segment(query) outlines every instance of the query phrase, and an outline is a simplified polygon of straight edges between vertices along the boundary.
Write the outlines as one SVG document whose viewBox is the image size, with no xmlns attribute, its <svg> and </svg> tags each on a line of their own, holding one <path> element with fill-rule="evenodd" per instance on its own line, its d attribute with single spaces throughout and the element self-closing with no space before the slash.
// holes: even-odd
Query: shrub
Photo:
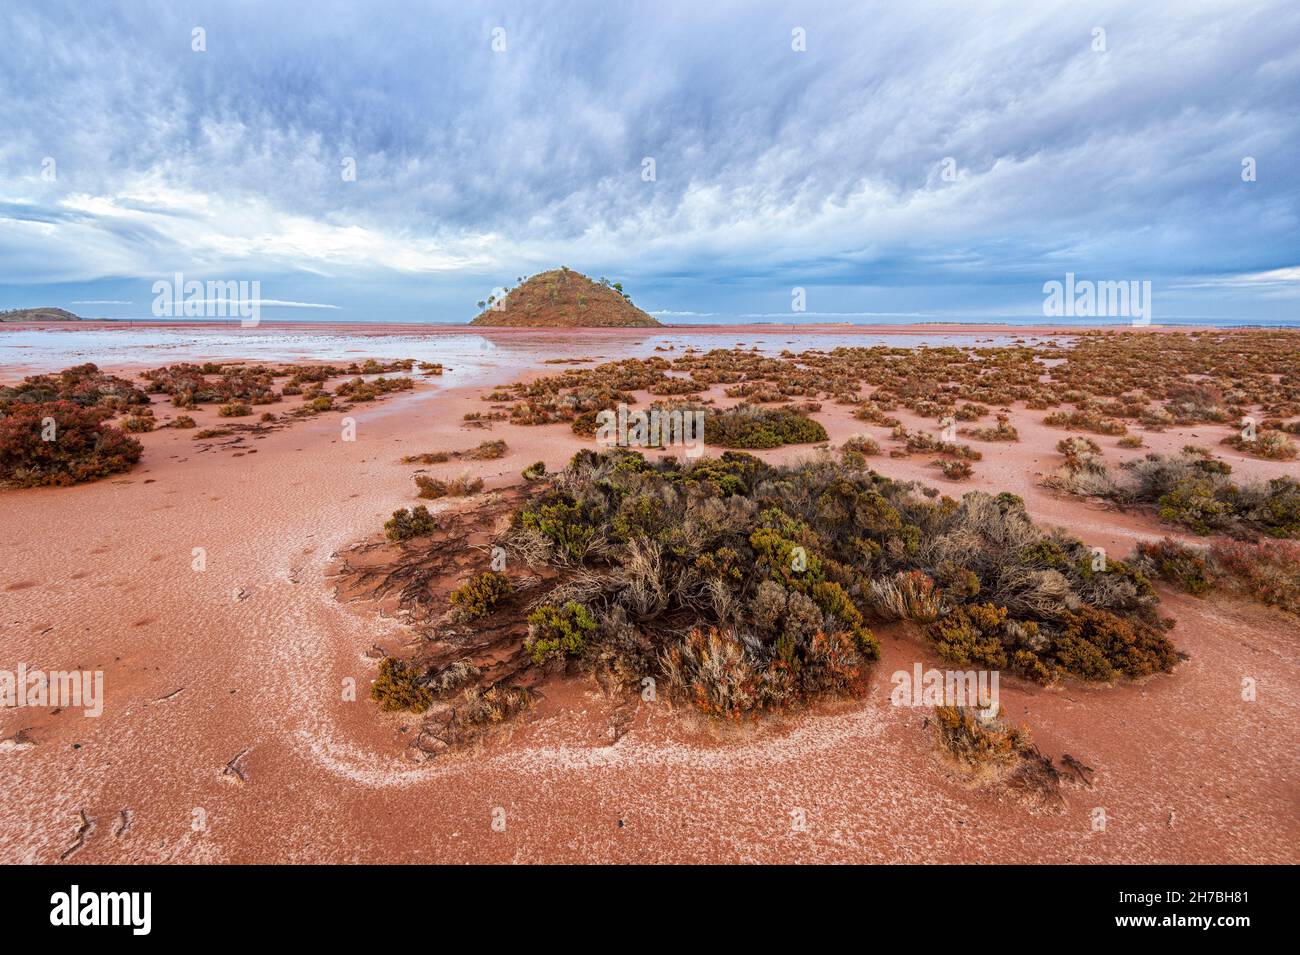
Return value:
<svg viewBox="0 0 1300 955">
<path fill-rule="evenodd" d="M 464 691 L 463 703 L 455 708 L 445 732 L 448 741 L 463 743 L 482 735 L 483 728 L 506 722 L 524 711 L 532 705 L 532 697 L 527 689 L 520 687 L 509 687 L 495 684 L 487 688 L 472 687 Z"/>
<path fill-rule="evenodd" d="M 1090 680 L 1109 681 L 1121 674 L 1130 677 L 1144 676 L 1157 672 L 1168 672 L 1184 656 L 1177 652 L 1158 626 L 1141 620 L 1125 620 L 1108 611 L 1086 607 L 1064 614 L 1062 631 L 1053 642 L 1054 655 L 1065 670 Z"/>
<path fill-rule="evenodd" d="M 1126 433 L 1127 429 L 1122 421 L 1105 417 L 1095 412 L 1077 411 L 1059 412 L 1046 416 L 1043 423 L 1049 426 L 1086 431 L 1106 435 L 1118 436 Z"/>
<path fill-rule="evenodd" d="M 986 441 L 1018 441 L 1019 437 L 1017 429 L 1009 424 L 1009 416 L 999 412 L 996 416 L 996 426 L 991 428 L 987 427 L 966 429 L 961 429 L 959 433 L 963 435 Z"/>
<path fill-rule="evenodd" d="M 446 481 L 425 475 L 416 475 L 414 480 L 418 488 L 418 497 L 425 499 L 436 499 L 444 497 L 457 497 L 466 496 L 480 492 L 485 485 L 481 478 L 470 478 L 467 474 Z"/>
<path fill-rule="evenodd" d="M 134 415 L 126 417 L 122 424 L 123 431 L 131 433 L 147 433 L 153 431 L 156 426 L 156 422 L 152 417 L 140 415 Z"/>
<path fill-rule="evenodd" d="M 523 510 L 520 516 L 521 525 L 537 533 L 550 544 L 554 554 L 564 561 L 581 560 L 595 536 L 595 530 L 588 525 L 588 518 L 595 515 L 566 494 L 561 493 L 533 502 Z"/>
<path fill-rule="evenodd" d="M 1192 594 L 1201 595 L 1213 590 L 1225 591 L 1300 615 L 1300 542 L 1265 539 L 1255 543 L 1240 541 L 1216 541 L 1208 549 L 1186 546 L 1166 537 L 1163 541 L 1138 543 L 1131 561 L 1145 574 L 1167 581 Z"/>
<path fill-rule="evenodd" d="M 465 457 L 472 460 L 491 460 L 501 458 L 507 453 L 508 447 L 504 440 L 484 441 L 479 446 L 465 453 Z"/>
<path fill-rule="evenodd" d="M 426 536 L 432 534 L 438 526 L 434 517 L 424 505 L 417 505 L 409 511 L 404 508 L 394 511 L 391 518 L 384 525 L 387 538 L 394 541 L 404 541 L 419 536 Z"/>
<path fill-rule="evenodd" d="M 854 436 L 845 440 L 840 449 L 841 457 L 846 464 L 859 467 L 865 466 L 866 457 L 879 455 L 881 451 L 880 445 L 872 438 L 865 436 Z"/>
<path fill-rule="evenodd" d="M 415 713 L 422 713 L 432 705 L 433 695 L 428 688 L 422 685 L 416 670 L 397 658 L 387 657 L 380 662 L 378 679 L 371 685 L 370 697 L 385 711 L 408 710 Z"/>
<path fill-rule="evenodd" d="M 953 758 L 966 767 L 1013 766 L 1031 746 L 1031 738 L 1027 730 L 1013 728 L 1006 724 L 1001 711 L 991 720 L 982 719 L 977 710 L 969 707 L 953 706 L 937 706 L 934 710 L 939 746 Z"/>
<path fill-rule="evenodd" d="M 38 405 L 64 401 L 86 408 L 98 408 L 106 416 L 111 413 L 118 413 L 149 405 L 149 397 L 129 381 L 101 372 L 95 364 L 87 363 L 82 365 L 71 367 L 55 374 L 45 374 L 28 377 L 16 386 L 0 387 L 0 413 L 19 404 Z"/>
<path fill-rule="evenodd" d="M 787 444 L 810 443 L 829 440 L 823 425 L 803 414 L 789 408 L 763 408 L 742 403 L 728 410 L 711 412 L 705 417 L 705 440 L 707 444 L 731 448 L 772 448 Z"/>
<path fill-rule="evenodd" d="M 1210 568 L 1204 553 L 1167 537 L 1157 542 L 1142 542 L 1137 545 L 1133 559 L 1133 564 L 1149 577 L 1165 580 L 1175 584 L 1188 593 L 1202 595 L 1213 587 Z"/>
<path fill-rule="evenodd" d="M 597 630 L 595 620 L 588 608 L 570 600 L 561 607 L 549 604 L 541 606 L 528 617 L 529 635 L 524 645 L 535 663 L 540 664 L 549 660 L 580 656 L 586 648 L 587 639 Z"/>
<path fill-rule="evenodd" d="M 429 452 L 404 456 L 400 459 L 402 464 L 431 464 L 444 463 L 452 459 L 454 453 L 443 451 L 437 452 Z"/>
<path fill-rule="evenodd" d="M 486 571 L 472 578 L 450 595 L 451 604 L 460 611 L 462 616 L 470 619 L 484 616 L 491 612 L 500 601 L 511 594 L 512 588 L 509 578 L 504 574 L 494 571 Z"/>
<path fill-rule="evenodd" d="M 195 419 L 187 415 L 178 415 L 169 423 L 169 427 L 177 429 L 191 429 L 196 427 L 196 423 Z"/>
<path fill-rule="evenodd" d="M 635 451 L 583 451 L 522 506 L 504 540 L 530 564 L 545 567 L 534 580 L 544 584 L 522 656 L 532 665 L 577 657 L 615 683 L 631 683 L 653 673 L 669 691 L 707 713 L 731 717 L 796 705 L 823 694 L 843 695 L 861 688 L 861 671 L 880 652 L 867 616 L 920 622 L 946 659 L 966 665 L 998 666 L 1047 684 L 1068 672 L 1095 679 L 1153 671 L 1177 659 L 1153 613 L 1158 600 L 1139 570 L 1117 561 L 1095 570 L 1090 549 L 1074 538 L 1036 527 L 1017 496 L 971 492 L 960 503 L 823 455 L 796 465 L 774 467 L 739 451 L 691 462 L 668 456 L 652 463 Z"/>
<path fill-rule="evenodd" d="M 1267 605 L 1275 606 L 1295 614 L 1300 614 L 1300 543 L 1293 541 L 1263 540 L 1254 544 L 1236 541 L 1215 542 L 1210 548 L 1209 557 L 1218 577 L 1235 591 Z"/>
<path fill-rule="evenodd" d="M 1122 436 L 1117 443 L 1118 447 L 1129 449 L 1134 449 L 1142 447 L 1144 443 L 1142 436 L 1134 434 Z"/>
<path fill-rule="evenodd" d="M 222 417 L 238 417 L 247 416 L 252 414 L 252 408 L 248 404 L 241 402 L 232 402 L 220 406 L 217 413 Z"/>
<path fill-rule="evenodd" d="M 877 579 L 869 582 L 873 607 L 880 615 L 888 619 L 905 619 L 917 622 L 931 622 L 938 617 L 941 606 L 941 593 L 930 576 L 919 570 L 896 573 L 892 578 Z"/>
<path fill-rule="evenodd" d="M 20 487 L 63 486 L 94 480 L 129 470 L 141 457 L 142 447 L 139 442 L 103 422 L 105 411 L 62 400 L 48 403 L 12 403 L 0 421 L 0 482 Z"/>
<path fill-rule="evenodd" d="M 757 675 L 748 660 L 743 643 L 730 631 L 711 628 L 691 628 L 680 645 L 671 646 L 663 654 L 662 665 L 672 684 L 681 689 L 697 709 L 709 715 L 737 718 L 759 705 Z"/>
<path fill-rule="evenodd" d="M 546 469 L 544 461 L 538 461 L 533 464 L 525 468 L 522 472 L 522 476 L 525 481 L 535 481 L 543 479 L 546 475 Z"/>
<path fill-rule="evenodd" d="M 968 461 L 961 460 L 953 461 L 948 459 L 935 462 L 940 468 L 945 478 L 952 480 L 962 480 L 970 477 L 973 473 L 973 468 Z"/>
<path fill-rule="evenodd" d="M 1185 526 L 1201 535 L 1223 530 L 1256 532 L 1275 537 L 1294 537 L 1300 535 L 1300 482 L 1288 477 L 1238 484 L 1230 479 L 1232 467 L 1202 449 L 1187 445 L 1177 456 L 1168 457 L 1153 453 L 1122 464 L 1118 478 L 1110 476 L 1103 465 L 1077 449 L 1067 452 L 1067 468 L 1044 481 L 1047 485 L 1071 493 L 1101 497 L 1122 506 L 1132 504 L 1153 507 L 1162 521 Z M 1077 464 L 1068 464 L 1073 454 Z"/>
<path fill-rule="evenodd" d="M 1248 438 L 1240 434 L 1235 434 L 1223 439 L 1222 443 L 1230 446 L 1241 452 L 1272 460 L 1294 460 L 1297 455 L 1296 445 L 1281 431 L 1259 431 L 1252 437 Z"/>
</svg>

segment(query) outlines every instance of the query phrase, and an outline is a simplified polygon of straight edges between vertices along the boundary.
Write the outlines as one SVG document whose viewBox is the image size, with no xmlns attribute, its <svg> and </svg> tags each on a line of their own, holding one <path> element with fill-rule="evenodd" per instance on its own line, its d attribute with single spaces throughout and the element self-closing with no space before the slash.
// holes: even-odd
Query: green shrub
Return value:
<svg viewBox="0 0 1300 955">
<path fill-rule="evenodd" d="M 532 503 L 523 510 L 520 517 L 522 525 L 537 532 L 550 543 L 556 553 L 566 560 L 581 560 L 595 535 L 594 529 L 588 525 L 588 510 L 568 496 L 559 494 L 548 499 L 542 499 Z"/>
<path fill-rule="evenodd" d="M 585 650 L 588 638 L 596 631 L 596 622 L 590 611 L 580 604 L 570 601 L 559 607 L 549 604 L 541 606 L 528 617 L 529 635 L 524 645 L 535 663 L 540 664 L 549 660 L 580 656 Z"/>
<path fill-rule="evenodd" d="M 419 536 L 426 536 L 432 534 L 438 526 L 434 517 L 424 505 L 416 505 L 411 511 L 404 508 L 394 511 L 391 518 L 384 525 L 387 538 L 394 541 L 404 541 Z"/>
<path fill-rule="evenodd" d="M 509 578 L 504 574 L 493 571 L 486 571 L 472 578 L 450 595 L 450 601 L 466 618 L 475 618 L 484 616 L 491 612 L 499 602 L 511 594 L 512 588 Z"/>
<path fill-rule="evenodd" d="M 1157 542 L 1142 542 L 1137 545 L 1134 563 L 1148 576 L 1172 582 L 1187 592 L 1196 595 L 1203 595 L 1213 587 L 1209 565 L 1204 554 L 1167 537 Z"/>
<path fill-rule="evenodd" d="M 787 408 L 765 408 L 742 404 L 726 410 L 707 413 L 705 420 L 705 442 L 710 445 L 732 448 L 774 448 L 785 444 L 814 443 L 828 440 L 827 432 L 821 424 L 803 414 Z"/>
<path fill-rule="evenodd" d="M 546 469 L 544 461 L 538 461 L 522 470 L 522 477 L 527 481 L 535 481 L 543 479 L 546 475 Z"/>
<path fill-rule="evenodd" d="M 387 657 L 380 662 L 378 679 L 371 685 L 370 697 L 385 711 L 407 710 L 414 713 L 422 713 L 432 705 L 433 695 L 429 689 L 421 684 L 419 676 L 416 670 L 397 658 Z"/>
</svg>

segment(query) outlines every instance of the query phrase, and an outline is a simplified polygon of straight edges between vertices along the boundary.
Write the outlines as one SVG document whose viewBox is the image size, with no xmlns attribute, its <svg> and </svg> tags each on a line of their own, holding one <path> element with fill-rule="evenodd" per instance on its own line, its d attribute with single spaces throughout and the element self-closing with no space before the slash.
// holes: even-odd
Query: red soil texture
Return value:
<svg viewBox="0 0 1300 955">
<path fill-rule="evenodd" d="M 884 650 L 863 697 L 741 726 L 711 724 L 665 702 L 639 702 L 629 730 L 619 737 L 609 729 L 615 701 L 584 676 L 555 680 L 528 716 L 472 748 L 420 763 L 410 758 L 415 716 L 381 713 L 366 697 L 382 653 L 404 653 L 411 636 L 399 621 L 336 599 L 325 569 L 354 542 L 374 537 L 392 510 L 415 503 L 412 471 L 399 457 L 504 438 L 510 451 L 503 459 L 428 466 L 433 475 L 479 474 L 491 489 L 518 483 L 520 469 L 539 459 L 555 470 L 589 442 L 562 426 L 465 428 L 463 413 L 486 410 L 481 393 L 521 377 L 519 367 L 502 367 L 472 389 L 429 381 L 386 402 L 355 408 L 356 441 L 344 441 L 340 414 L 326 414 L 223 450 L 169 429 L 141 435 L 143 460 L 129 474 L 74 488 L 7 491 L 0 498 L 0 667 L 104 670 L 106 695 L 102 717 L 27 707 L 0 711 L 0 862 L 347 862 L 979 862 L 1294 863 L 1300 860 L 1300 800 L 1295 745 L 1300 727 L 1300 681 L 1295 621 L 1278 611 L 1216 596 L 1203 600 L 1160 588 L 1163 612 L 1178 621 L 1170 636 L 1191 657 L 1172 673 L 1114 686 L 1038 687 L 1004 676 L 1001 700 L 1010 721 L 1028 725 L 1046 756 L 1069 754 L 1095 770 L 1091 785 L 1067 785 L 1058 809 L 1031 808 L 1003 789 L 968 787 L 936 756 L 924 710 L 890 706 L 893 671 L 944 665 L 910 624 L 878 628 Z M 922 480 L 955 495 L 974 489 L 1019 493 L 1033 515 L 1121 558 L 1135 542 L 1167 533 L 1153 518 L 1054 496 L 1036 481 L 1060 462 L 1052 448 L 1064 432 L 1041 425 L 1042 413 L 1017 409 L 1018 444 L 970 443 L 985 452 L 970 481 L 946 482 L 923 455 L 871 460 L 888 477 Z M 1294 463 L 1250 459 L 1217 445 L 1227 426 L 1197 426 L 1144 435 L 1150 450 L 1171 452 L 1192 441 L 1212 446 L 1244 476 L 1294 474 Z M 834 442 L 868 433 L 888 448 L 887 430 L 853 421 L 847 408 L 828 403 L 819 415 Z M 812 447 L 757 452 L 768 461 L 794 460 Z M 1138 455 L 1102 438 L 1110 463 Z M 222 423 L 210 405 L 194 414 L 201 429 Z M 1258 684 L 1256 701 L 1241 699 L 1246 676 Z M 195 547 L 206 552 L 206 571 L 192 570 Z M 898 415 L 910 429 L 924 423 L 905 410 Z M 155 397 L 159 419 L 175 412 Z M 553 356 L 573 357 L 559 341 Z"/>
</svg>

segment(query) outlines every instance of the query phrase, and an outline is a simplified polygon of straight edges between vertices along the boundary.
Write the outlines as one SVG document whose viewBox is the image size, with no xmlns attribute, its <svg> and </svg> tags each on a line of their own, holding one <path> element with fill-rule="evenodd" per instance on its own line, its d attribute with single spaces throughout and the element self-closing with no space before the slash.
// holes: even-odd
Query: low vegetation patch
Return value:
<svg viewBox="0 0 1300 955">
<path fill-rule="evenodd" d="M 492 611 L 500 601 L 513 591 L 509 578 L 504 574 L 494 571 L 486 571 L 474 577 L 451 594 L 450 601 L 463 618 L 470 619 L 484 616 Z"/>
<path fill-rule="evenodd" d="M 871 619 L 906 619 L 936 626 L 929 634 L 946 658 L 956 663 L 986 662 L 1048 684 L 1066 674 L 1103 681 L 1170 670 L 1180 658 L 1154 611 L 1157 600 L 1146 577 L 1119 561 L 1094 571 L 1092 551 L 1073 538 L 1035 526 L 1015 496 L 968 493 L 961 502 L 928 496 L 913 486 L 828 459 L 776 468 L 738 451 L 688 464 L 669 459 L 652 464 L 634 452 L 579 453 L 549 489 L 522 508 L 507 543 L 534 566 L 546 565 L 560 579 L 531 623 L 530 645 L 537 660 L 576 659 L 636 678 L 657 673 L 682 697 L 709 713 L 734 717 L 752 711 L 789 706 L 814 696 L 850 692 L 879 649 L 867 625 Z"/>
<path fill-rule="evenodd" d="M 416 475 L 414 479 L 418 489 L 418 497 L 425 499 L 436 499 L 446 497 L 462 497 L 477 493 L 482 490 L 484 483 L 481 478 L 462 475 L 449 480 L 438 479 L 427 475 Z"/>
<path fill-rule="evenodd" d="M 37 403 L 18 401 L 8 404 L 0 418 L 0 484 L 18 487 L 64 486 L 95 480 L 129 470 L 141 457 L 142 447 L 139 442 L 104 422 L 112 412 L 100 403 L 81 404 L 67 399 Z"/>
<path fill-rule="evenodd" d="M 410 510 L 404 508 L 394 511 L 391 518 L 384 525 L 385 533 L 389 540 L 404 541 L 416 537 L 430 535 L 437 527 L 437 522 L 425 505 L 417 505 Z"/>
<path fill-rule="evenodd" d="M 791 444 L 822 442 L 828 440 L 827 432 L 821 424 L 794 408 L 766 408 L 748 404 L 742 404 L 726 410 L 709 412 L 705 418 L 705 444 L 730 448 L 762 449 Z"/>
<path fill-rule="evenodd" d="M 1187 528 L 1201 535 L 1215 533 L 1282 538 L 1300 537 L 1300 483 L 1290 477 L 1239 483 L 1232 479 L 1232 466 L 1193 445 L 1172 457 L 1151 453 L 1123 464 L 1117 472 L 1111 472 L 1097 454 L 1095 443 L 1089 448 L 1078 444 L 1079 439 L 1068 439 L 1057 447 L 1066 455 L 1065 467 L 1043 481 L 1047 486 L 1073 494 L 1104 499 L 1119 506 L 1139 506 L 1153 509 L 1162 521 Z"/>
<path fill-rule="evenodd" d="M 1219 540 L 1206 547 L 1187 546 L 1168 537 L 1162 540 L 1138 544 L 1130 561 L 1135 567 L 1153 579 L 1164 580 L 1191 594 L 1201 596 L 1213 591 L 1226 592 L 1300 615 L 1300 542 L 1266 539 L 1255 542 Z"/>
</svg>

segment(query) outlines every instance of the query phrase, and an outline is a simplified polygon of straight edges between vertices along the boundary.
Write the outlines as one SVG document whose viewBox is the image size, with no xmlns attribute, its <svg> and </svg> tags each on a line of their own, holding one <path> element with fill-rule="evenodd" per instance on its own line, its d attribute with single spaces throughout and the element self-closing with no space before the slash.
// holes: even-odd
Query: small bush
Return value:
<svg viewBox="0 0 1300 955">
<path fill-rule="evenodd" d="M 963 480 L 970 477 L 973 473 L 973 469 L 969 461 L 959 460 L 942 460 L 936 462 L 945 478 L 952 480 Z"/>
<path fill-rule="evenodd" d="M 1272 460 L 1294 460 L 1297 455 L 1296 445 L 1281 431 L 1259 431 L 1253 438 L 1247 438 L 1240 434 L 1235 434 L 1223 439 L 1222 443 L 1228 445 L 1241 452 L 1251 454 L 1261 458 Z"/>
<path fill-rule="evenodd" d="M 1237 541 L 1216 542 L 1210 547 L 1209 558 L 1220 580 L 1227 580 L 1235 591 L 1267 605 L 1275 606 L 1295 614 L 1300 614 L 1300 543 L 1293 541 L 1263 540 L 1254 544 Z"/>
<path fill-rule="evenodd" d="M 463 617 L 471 619 L 484 616 L 491 612 L 500 601 L 511 594 L 512 588 L 509 578 L 504 574 L 493 571 L 486 571 L 472 578 L 450 595 L 451 604 L 458 609 Z"/>
<path fill-rule="evenodd" d="M 1017 429 L 1009 424 L 1009 416 L 999 412 L 996 416 L 996 427 L 988 427 L 965 429 L 961 429 L 960 434 L 981 440 L 990 441 L 1018 441 L 1019 437 Z"/>
<path fill-rule="evenodd" d="M 1209 565 L 1205 554 L 1197 549 L 1182 544 L 1167 536 L 1159 542 L 1142 542 L 1137 545 L 1133 561 L 1134 566 L 1148 577 L 1161 579 L 1175 584 L 1188 593 L 1202 595 L 1210 590 L 1213 585 Z"/>
<path fill-rule="evenodd" d="M 522 472 L 522 476 L 525 481 L 536 481 L 545 478 L 546 474 L 546 467 L 544 461 L 538 461 L 533 464 L 525 468 Z"/>
<path fill-rule="evenodd" d="M 1056 412 L 1044 418 L 1044 425 L 1091 432 L 1104 435 L 1117 436 L 1127 434 L 1127 428 L 1122 421 L 1112 418 L 1107 418 L 1095 412 L 1084 411 Z"/>
<path fill-rule="evenodd" d="M 252 414 L 252 409 L 250 405 L 242 402 L 231 402 L 218 407 L 218 414 L 222 417 L 238 417 L 247 416 Z"/>
<path fill-rule="evenodd" d="M 903 619 L 925 623 L 932 622 L 938 617 L 941 607 L 941 594 L 933 579 L 921 570 L 896 573 L 892 578 L 877 579 L 870 582 L 870 592 L 873 608 L 886 619 Z"/>
<path fill-rule="evenodd" d="M 1300 542 L 1265 539 L 1255 543 L 1240 541 L 1217 541 L 1208 548 L 1191 547 L 1166 538 L 1157 542 L 1144 542 L 1137 545 L 1131 561 L 1136 568 L 1149 576 L 1167 581 L 1192 594 L 1202 595 L 1212 590 L 1221 590 L 1300 615 Z"/>
<path fill-rule="evenodd" d="M 436 499 L 444 497 L 457 497 L 466 496 L 480 492 L 485 485 L 481 478 L 470 478 L 467 474 L 446 481 L 425 475 L 416 475 L 414 480 L 418 488 L 418 497 L 425 499 Z"/>
<path fill-rule="evenodd" d="M 881 447 L 875 440 L 867 436 L 854 436 L 845 440 L 840 449 L 842 460 L 847 464 L 859 467 L 865 466 L 865 459 L 870 456 L 875 456 L 881 454 Z"/>
<path fill-rule="evenodd" d="M 426 536 L 433 533 L 438 528 L 434 517 L 424 505 L 417 505 L 409 511 L 404 508 L 394 511 L 391 518 L 384 525 L 387 538 L 394 541 L 404 541 L 419 536 Z"/>
<path fill-rule="evenodd" d="M 196 427 L 196 423 L 195 419 L 187 415 L 178 415 L 169 423 L 168 427 L 179 429 L 191 429 Z"/>
<path fill-rule="evenodd" d="M 829 439 L 827 433 L 821 424 L 801 413 L 789 408 L 764 408 L 746 404 L 742 404 L 726 410 L 707 413 L 705 420 L 705 442 L 711 445 L 733 448 L 773 448 L 788 444 L 821 442 Z"/>
<path fill-rule="evenodd" d="M 406 455 L 401 458 L 401 463 L 406 464 L 431 464 L 444 463 L 451 460 L 453 456 L 452 452 L 441 451 L 437 452 L 429 452 L 412 455 Z"/>
<path fill-rule="evenodd" d="M 370 697 L 385 711 L 407 710 L 416 713 L 422 713 L 432 705 L 433 695 L 429 689 L 421 684 L 416 670 L 397 658 L 387 657 L 380 662 L 378 679 L 371 685 Z"/>
<path fill-rule="evenodd" d="M 1056 637 L 1053 647 L 1054 654 L 1065 670 L 1090 680 L 1109 681 L 1120 675 L 1137 677 L 1159 672 L 1169 672 L 1182 657 L 1156 625 L 1135 619 L 1123 619 L 1108 611 L 1089 607 L 1082 607 L 1063 616 L 1062 632 Z"/>
<path fill-rule="evenodd" d="M 93 480 L 129 470 L 141 457 L 142 447 L 139 442 L 103 422 L 107 410 L 83 406 L 70 401 L 57 401 L 45 403 L 13 403 L 0 421 L 0 482 L 21 487 L 45 486 L 65 486 Z"/>
<path fill-rule="evenodd" d="M 991 720 L 981 719 L 977 710 L 969 707 L 953 706 L 937 706 L 934 710 L 939 744 L 943 750 L 960 763 L 969 768 L 992 766 L 1004 767 L 1013 766 L 1032 745 L 1028 730 L 1012 728 L 1005 722 L 1001 711 Z"/>
<path fill-rule="evenodd" d="M 484 441 L 479 446 L 465 453 L 465 457 L 472 460 L 488 460 L 499 459 L 507 453 L 508 447 L 504 440 Z"/>
<path fill-rule="evenodd" d="M 549 604 L 540 607 L 528 617 L 529 634 L 524 644 L 535 664 L 540 664 L 550 660 L 580 656 L 585 650 L 588 638 L 596 632 L 596 622 L 590 611 L 583 605 L 569 600 L 561 607 Z"/>
</svg>

